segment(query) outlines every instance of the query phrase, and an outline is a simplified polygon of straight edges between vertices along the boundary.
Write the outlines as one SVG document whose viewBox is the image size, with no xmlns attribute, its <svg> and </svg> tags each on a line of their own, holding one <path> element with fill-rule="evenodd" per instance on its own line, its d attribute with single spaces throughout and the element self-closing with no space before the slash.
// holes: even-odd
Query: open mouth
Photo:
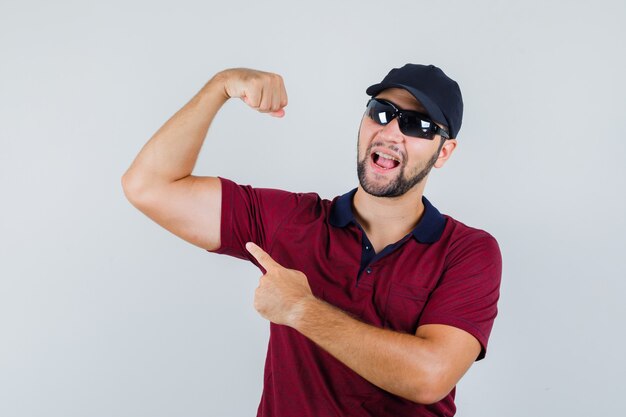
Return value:
<svg viewBox="0 0 626 417">
<path fill-rule="evenodd" d="M 382 170 L 390 170 L 399 166 L 400 165 L 400 161 L 393 157 L 389 155 L 379 152 L 375 152 L 371 154 L 371 158 L 374 166 Z"/>
</svg>

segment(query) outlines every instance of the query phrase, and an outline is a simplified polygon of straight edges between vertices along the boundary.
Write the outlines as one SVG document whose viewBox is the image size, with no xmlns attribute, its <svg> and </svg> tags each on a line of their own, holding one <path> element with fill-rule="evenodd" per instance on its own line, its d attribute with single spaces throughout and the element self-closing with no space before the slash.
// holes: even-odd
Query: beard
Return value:
<svg viewBox="0 0 626 417">
<path fill-rule="evenodd" d="M 382 145 L 379 143 L 372 143 L 368 148 L 363 159 L 357 161 L 357 172 L 360 184 L 364 191 L 371 195 L 378 197 L 397 197 L 403 195 L 416 185 L 424 180 L 438 159 L 439 154 L 445 140 L 442 138 L 439 148 L 426 163 L 421 166 L 416 167 L 405 177 L 406 166 L 405 163 L 406 159 L 403 157 L 403 163 L 399 167 L 397 176 L 393 178 L 386 184 L 376 184 L 368 180 L 366 173 L 367 168 L 371 154 L 371 150 L 374 145 Z"/>
</svg>

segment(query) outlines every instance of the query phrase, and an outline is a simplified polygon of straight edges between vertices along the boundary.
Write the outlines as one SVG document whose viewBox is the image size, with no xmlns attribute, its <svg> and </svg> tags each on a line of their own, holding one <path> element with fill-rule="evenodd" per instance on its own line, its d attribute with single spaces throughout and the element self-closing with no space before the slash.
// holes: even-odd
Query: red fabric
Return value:
<svg viewBox="0 0 626 417">
<path fill-rule="evenodd" d="M 300 270 L 305 274 L 315 295 L 369 324 L 411 334 L 422 324 L 444 324 L 457 327 L 473 335 L 481 344 L 482 350 L 478 360 L 484 357 L 490 332 L 497 312 L 501 271 L 501 257 L 497 241 L 486 232 L 469 227 L 446 215 L 444 232 L 435 243 L 426 244 L 414 239 L 407 239 L 395 250 L 370 265 L 370 273 L 359 272 L 362 253 L 362 230 L 353 223 L 339 228 L 328 223 L 331 210 L 338 197 L 331 201 L 321 199 L 316 193 L 297 193 L 239 185 L 221 177 L 222 191 L 221 247 L 214 252 L 254 261 L 244 246 L 247 241 L 255 242 L 285 267 Z M 454 390 L 440 402 L 430 405 L 417 404 L 380 389 L 357 374 L 295 330 L 288 327 L 271 323 L 269 344 L 265 368 L 264 389 L 257 416 L 269 417 L 384 416 L 451 416 L 455 414 Z"/>
</svg>

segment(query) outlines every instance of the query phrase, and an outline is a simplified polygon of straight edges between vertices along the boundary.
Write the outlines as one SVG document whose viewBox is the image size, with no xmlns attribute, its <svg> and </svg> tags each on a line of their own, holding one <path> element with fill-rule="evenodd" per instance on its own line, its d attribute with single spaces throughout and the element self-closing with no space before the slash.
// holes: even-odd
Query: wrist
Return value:
<svg viewBox="0 0 626 417">
<path fill-rule="evenodd" d="M 203 88 L 203 92 L 207 93 L 213 96 L 217 96 L 224 102 L 228 101 L 231 97 L 227 93 L 226 86 L 228 78 L 228 70 L 224 70 L 217 73 L 207 82 Z"/>
<path fill-rule="evenodd" d="M 290 315 L 290 327 L 300 331 L 306 322 L 315 312 L 324 302 L 312 295 L 303 298 L 295 304 Z"/>
</svg>

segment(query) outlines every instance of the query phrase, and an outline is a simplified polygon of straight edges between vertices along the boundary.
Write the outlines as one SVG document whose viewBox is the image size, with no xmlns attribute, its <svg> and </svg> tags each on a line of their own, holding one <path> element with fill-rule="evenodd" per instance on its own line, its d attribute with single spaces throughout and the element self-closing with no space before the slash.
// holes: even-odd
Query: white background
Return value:
<svg viewBox="0 0 626 417">
<path fill-rule="evenodd" d="M 626 95 L 624 48 L 626 7 L 624 1 L 318 1 L 305 5 L 290 1 L 164 2 L 0 1 L 0 415 L 9 417 L 160 416 L 255 416 L 261 392 L 269 325 L 251 307 L 260 271 L 248 262 L 207 253 L 171 235 L 134 209 L 124 197 L 119 179 L 141 147 L 161 125 L 221 69 L 243 65 L 282 74 L 291 99 L 284 120 L 253 112 L 239 100 L 227 103 L 212 125 L 194 174 L 223 176 L 244 184 L 316 193 L 329 199 L 356 186 L 356 134 L 366 100 L 365 87 L 380 81 L 389 69 L 411 62 L 436 64 L 458 81 L 464 94 L 465 115 L 457 149 L 445 168 L 432 172 L 425 194 L 442 212 L 494 234 L 501 246 L 504 264 L 501 302 L 486 359 L 474 365 L 457 388 L 458 416 L 502 417 L 619 415 L 623 410 L 625 288 L 625 127 Z"/>
</svg>

